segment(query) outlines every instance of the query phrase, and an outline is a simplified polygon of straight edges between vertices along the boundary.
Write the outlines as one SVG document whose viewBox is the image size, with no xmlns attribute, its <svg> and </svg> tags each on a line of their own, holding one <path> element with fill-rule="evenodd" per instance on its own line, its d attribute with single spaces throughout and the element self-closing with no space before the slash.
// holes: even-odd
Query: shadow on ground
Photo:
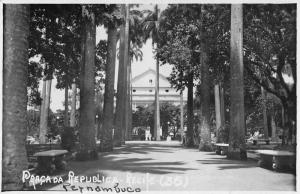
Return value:
<svg viewBox="0 0 300 194">
<path fill-rule="evenodd" d="M 226 155 L 225 157 L 219 158 L 217 158 L 213 157 L 212 159 L 198 160 L 196 160 L 202 164 L 208 164 L 218 165 L 218 169 L 221 170 L 235 169 L 246 168 L 252 168 L 257 167 L 257 163 L 253 161 L 249 161 L 231 160 L 226 158 Z"/>
</svg>

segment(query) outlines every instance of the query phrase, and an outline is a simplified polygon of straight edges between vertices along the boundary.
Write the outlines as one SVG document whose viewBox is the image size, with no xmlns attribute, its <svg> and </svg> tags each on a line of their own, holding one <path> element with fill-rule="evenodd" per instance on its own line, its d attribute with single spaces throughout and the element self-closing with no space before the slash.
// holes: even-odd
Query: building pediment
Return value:
<svg viewBox="0 0 300 194">
<path fill-rule="evenodd" d="M 132 79 L 132 87 L 155 87 L 155 85 L 156 71 L 152 69 L 148 69 L 148 70 L 136 76 Z M 165 76 L 161 74 L 159 74 L 159 86 L 162 87 L 171 87 L 170 83 L 169 82 Z"/>
</svg>

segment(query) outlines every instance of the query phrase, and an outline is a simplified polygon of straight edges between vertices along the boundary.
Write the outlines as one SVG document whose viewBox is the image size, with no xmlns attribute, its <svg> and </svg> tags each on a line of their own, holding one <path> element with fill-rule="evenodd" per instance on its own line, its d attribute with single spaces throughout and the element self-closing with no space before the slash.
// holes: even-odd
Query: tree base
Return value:
<svg viewBox="0 0 300 194">
<path fill-rule="evenodd" d="M 75 157 L 77 161 L 81 161 L 96 160 L 98 159 L 98 154 L 96 150 L 82 150 L 78 152 Z"/>
<path fill-rule="evenodd" d="M 243 150 L 239 148 L 232 148 L 230 149 L 229 149 L 227 153 L 227 157 L 228 159 L 241 160 L 247 160 L 247 151 L 245 150 Z"/>
<path fill-rule="evenodd" d="M 25 184 L 21 184 L 20 182 L 20 184 L 14 183 L 2 183 L 2 191 L 20 191 L 25 190 Z"/>
<path fill-rule="evenodd" d="M 122 145 L 121 141 L 116 141 L 116 139 L 113 143 L 113 147 L 121 147 Z"/>
<path fill-rule="evenodd" d="M 200 141 L 199 147 L 199 151 L 202 151 L 209 152 L 213 151 L 212 145 L 208 143 L 201 143 Z"/>
</svg>

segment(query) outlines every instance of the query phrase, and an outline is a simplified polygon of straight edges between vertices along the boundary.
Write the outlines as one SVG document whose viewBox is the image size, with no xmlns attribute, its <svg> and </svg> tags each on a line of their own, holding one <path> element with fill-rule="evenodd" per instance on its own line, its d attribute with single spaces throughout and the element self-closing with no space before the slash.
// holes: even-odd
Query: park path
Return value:
<svg viewBox="0 0 300 194">
<path fill-rule="evenodd" d="M 77 186 L 82 185 L 86 191 L 86 186 L 91 186 L 94 190 L 96 186 L 108 188 L 113 188 L 116 182 L 118 182 L 118 188 L 128 187 L 137 188 L 143 191 L 172 190 L 188 190 L 193 191 L 202 190 L 231 191 L 235 190 L 250 191 L 290 191 L 295 190 L 295 175 L 288 173 L 281 173 L 257 167 L 257 162 L 253 160 L 243 161 L 228 160 L 225 156 L 219 156 L 212 152 L 200 152 L 196 149 L 186 149 L 181 147 L 178 141 L 166 142 L 160 142 L 132 141 L 119 148 L 115 148 L 113 152 L 109 153 L 100 153 L 98 161 L 77 162 L 73 161 L 69 162 L 69 168 L 74 171 L 75 175 L 93 176 L 98 174 L 100 178 L 106 177 L 106 182 L 102 183 L 72 183 Z M 64 190 L 61 184 L 47 188 L 50 190 Z M 67 187 L 68 191 L 71 188 Z"/>
</svg>

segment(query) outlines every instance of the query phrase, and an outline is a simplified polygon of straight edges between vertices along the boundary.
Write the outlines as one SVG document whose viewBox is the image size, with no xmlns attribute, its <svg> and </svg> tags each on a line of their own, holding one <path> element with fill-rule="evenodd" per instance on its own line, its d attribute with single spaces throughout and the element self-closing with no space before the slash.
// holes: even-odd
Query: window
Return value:
<svg viewBox="0 0 300 194">
<path fill-rule="evenodd" d="M 165 92 L 169 92 L 169 90 L 165 90 Z"/>
<path fill-rule="evenodd" d="M 152 79 L 151 80 L 150 78 L 149 83 L 152 84 Z"/>
<path fill-rule="evenodd" d="M 133 92 L 136 92 L 135 88 L 134 90 L 133 88 Z"/>
<path fill-rule="evenodd" d="M 152 90 L 149 90 L 149 92 L 152 92 Z"/>
</svg>

